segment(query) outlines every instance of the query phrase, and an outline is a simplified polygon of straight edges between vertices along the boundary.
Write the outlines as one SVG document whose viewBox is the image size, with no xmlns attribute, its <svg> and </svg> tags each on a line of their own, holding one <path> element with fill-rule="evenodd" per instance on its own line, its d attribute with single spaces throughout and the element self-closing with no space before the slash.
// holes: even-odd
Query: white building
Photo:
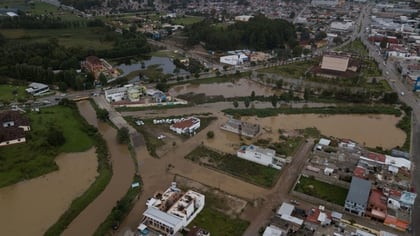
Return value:
<svg viewBox="0 0 420 236">
<path fill-rule="evenodd" d="M 143 214 L 143 218 L 141 223 L 138 227 L 139 233 L 146 231 L 149 229 L 157 231 L 164 235 L 170 236 L 174 235 L 183 228 L 192 222 L 195 217 L 201 212 L 205 204 L 205 197 L 203 194 L 190 190 L 183 194 L 181 190 L 176 187 L 176 183 L 174 181 L 170 187 L 163 193 L 158 193 L 146 203 L 148 208 Z"/>
<path fill-rule="evenodd" d="M 231 55 L 220 57 L 220 63 L 222 63 L 230 65 L 238 65 L 242 64 L 246 61 L 248 61 L 248 58 L 249 57 L 242 53 L 239 53 L 235 55 Z"/>
<path fill-rule="evenodd" d="M 34 96 L 38 96 L 43 94 L 49 91 L 49 86 L 45 84 L 39 83 L 31 83 L 26 90 L 26 92 L 27 92 Z"/>
<path fill-rule="evenodd" d="M 277 236 L 288 235 L 286 234 L 288 233 L 283 230 L 273 225 L 270 225 L 266 227 L 262 236 Z"/>
<path fill-rule="evenodd" d="M 127 97 L 127 87 L 118 87 L 120 88 L 116 88 L 105 90 L 105 96 L 106 100 L 110 103 L 113 102 L 117 102 L 123 100 Z"/>
<path fill-rule="evenodd" d="M 335 7 L 340 4 L 340 1 L 338 0 L 312 0 L 311 2 L 312 6 L 322 6 Z"/>
<path fill-rule="evenodd" d="M 239 16 L 235 16 L 235 21 L 241 21 L 246 22 L 250 20 L 250 19 L 254 17 L 251 15 L 241 15 Z"/>
<path fill-rule="evenodd" d="M 333 31 L 348 31 L 352 29 L 353 27 L 353 22 L 349 21 L 351 22 L 332 22 L 330 25 L 330 29 Z"/>
<path fill-rule="evenodd" d="M 178 134 L 193 134 L 196 130 L 200 128 L 200 119 L 195 117 L 189 117 L 189 118 L 182 120 L 179 121 L 175 123 L 170 126 L 170 129 Z"/>
<path fill-rule="evenodd" d="M 266 148 L 262 148 L 254 145 L 250 145 L 248 146 L 242 146 L 237 152 L 237 156 L 240 158 L 260 164 L 266 166 L 272 167 L 276 169 L 281 169 L 282 167 L 282 159 L 274 155 L 276 154 L 275 150 L 270 149 Z"/>
</svg>

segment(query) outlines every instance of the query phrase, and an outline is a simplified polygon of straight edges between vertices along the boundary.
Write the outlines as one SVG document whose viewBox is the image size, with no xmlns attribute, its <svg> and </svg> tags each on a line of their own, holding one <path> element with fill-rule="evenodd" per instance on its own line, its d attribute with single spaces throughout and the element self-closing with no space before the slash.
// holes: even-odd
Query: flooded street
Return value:
<svg viewBox="0 0 420 236">
<path fill-rule="evenodd" d="M 234 97 L 238 96 L 242 97 L 251 95 L 252 91 L 254 91 L 256 96 L 264 95 L 267 96 L 273 95 L 273 91 L 272 89 L 247 79 L 240 79 L 234 83 L 230 82 L 219 83 L 205 84 L 187 84 L 175 86 L 170 89 L 169 92 L 171 95 L 176 96 L 192 92 L 197 94 L 201 93 L 205 93 L 207 96 L 222 95 L 227 98 L 228 97 Z"/>
<path fill-rule="evenodd" d="M 66 211 L 73 199 L 82 194 L 93 182 L 97 174 L 97 160 L 95 151 L 92 147 L 89 151 L 79 153 L 61 154 L 55 159 L 59 168 L 59 170 L 40 177 L 25 181 L 6 187 L 0 189 L 0 218 L 2 235 L 13 235 L 17 236 L 24 235 L 43 235 L 46 230 Z"/>
<path fill-rule="evenodd" d="M 323 135 L 328 136 L 351 139 L 361 144 L 370 147 L 380 146 L 387 149 L 403 144 L 406 136 L 404 132 L 395 126 L 401 118 L 390 115 L 328 115 L 304 114 L 302 115 L 279 115 L 275 117 L 260 118 L 254 117 L 244 117 L 243 121 L 260 124 L 263 131 L 259 138 L 278 140 L 279 134 L 278 129 L 286 130 L 301 129 L 309 127 L 316 127 Z M 238 135 L 236 134 L 220 130 L 216 130 L 214 135 L 218 138 L 208 140 L 208 145 L 224 152 L 235 153 L 241 142 L 250 143 L 255 140 L 248 140 L 246 139 L 240 140 Z M 271 133 L 263 130 L 271 130 Z"/>
</svg>

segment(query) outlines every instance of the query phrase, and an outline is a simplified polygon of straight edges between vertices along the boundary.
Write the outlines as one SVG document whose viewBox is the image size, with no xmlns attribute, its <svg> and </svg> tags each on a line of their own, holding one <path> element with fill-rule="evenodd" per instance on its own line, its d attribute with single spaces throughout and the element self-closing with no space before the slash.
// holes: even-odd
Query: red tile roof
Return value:
<svg viewBox="0 0 420 236">
<path fill-rule="evenodd" d="M 399 219 L 393 216 L 389 215 L 385 218 L 384 224 L 395 228 L 403 231 L 407 230 L 409 223 Z"/>
<path fill-rule="evenodd" d="M 374 207 L 375 208 L 379 208 L 383 212 L 386 214 L 387 205 L 386 203 L 386 199 L 385 195 L 383 195 L 382 191 L 381 191 L 377 189 L 372 189 L 369 199 L 369 206 L 371 203 Z"/>
<path fill-rule="evenodd" d="M 318 221 L 318 218 L 321 212 L 318 208 L 313 208 L 312 212 L 306 217 L 306 221 L 307 221 L 314 223 L 319 224 L 322 223 Z M 324 212 L 327 216 L 327 218 L 331 219 L 331 212 Z"/>
<path fill-rule="evenodd" d="M 193 118 L 189 118 L 187 119 L 173 124 L 172 127 L 180 129 L 184 129 L 192 126 L 195 124 L 195 119 Z"/>
<path fill-rule="evenodd" d="M 355 176 L 363 179 L 367 179 L 366 169 L 362 167 L 358 166 L 354 169 L 353 176 Z"/>
<path fill-rule="evenodd" d="M 368 153 L 366 157 L 369 159 L 373 160 L 374 161 L 382 162 L 384 163 L 386 159 L 385 155 L 371 152 L 369 153 Z"/>
</svg>

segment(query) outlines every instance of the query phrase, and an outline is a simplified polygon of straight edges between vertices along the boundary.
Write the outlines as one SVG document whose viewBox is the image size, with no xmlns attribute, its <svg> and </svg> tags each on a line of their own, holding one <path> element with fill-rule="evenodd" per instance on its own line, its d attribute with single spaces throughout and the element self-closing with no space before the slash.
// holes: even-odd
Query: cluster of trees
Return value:
<svg viewBox="0 0 420 236">
<path fill-rule="evenodd" d="M 188 37 L 188 42 L 191 46 L 201 42 L 204 42 L 207 49 L 214 50 L 230 50 L 240 48 L 250 48 L 256 50 L 269 50 L 279 48 L 293 48 L 297 46 L 295 30 L 293 24 L 281 19 L 269 19 L 261 15 L 257 15 L 249 20 L 248 22 L 238 22 L 225 28 L 213 26 L 211 20 L 205 20 L 192 25 L 186 28 L 186 32 Z"/>
<path fill-rule="evenodd" d="M 93 7 L 100 7 L 103 2 L 102 0 L 60 0 L 61 3 L 65 5 L 72 6 L 75 8 L 80 10 L 84 10 L 89 9 Z"/>
<path fill-rule="evenodd" d="M 80 62 L 90 55 L 96 55 L 99 57 L 108 58 L 135 57 L 142 57 L 151 51 L 150 47 L 147 43 L 145 36 L 126 31 L 121 35 L 116 35 L 115 46 L 111 49 L 97 51 L 89 49 L 65 47 L 59 44 L 57 39 L 53 38 L 45 42 L 33 42 L 20 40 L 16 41 L 7 41 L 4 36 L 0 34 L 0 76 L 2 75 L 20 80 L 37 82 L 58 85 L 64 92 L 68 87 L 76 90 L 91 89 L 94 85 L 94 77 L 90 74 L 85 75 L 76 72 L 80 67 Z"/>
<path fill-rule="evenodd" d="M 189 58 L 189 62 L 188 65 L 183 64 L 179 59 L 174 59 L 173 61 L 174 65 L 178 68 L 181 68 L 185 70 L 190 72 L 191 74 L 195 74 L 199 73 L 206 68 L 204 68 L 204 67 L 199 61 L 192 58 Z"/>
<path fill-rule="evenodd" d="M 25 15 L 21 15 L 18 17 L 0 17 L 0 28 L 9 29 L 17 28 L 32 29 L 52 29 L 69 28 L 92 27 L 101 27 L 105 25 L 103 21 L 99 19 L 87 20 L 74 20 L 72 21 L 68 20 L 64 20 L 59 17 L 57 17 L 46 15 L 39 16 L 39 15 L 35 16 Z"/>
</svg>

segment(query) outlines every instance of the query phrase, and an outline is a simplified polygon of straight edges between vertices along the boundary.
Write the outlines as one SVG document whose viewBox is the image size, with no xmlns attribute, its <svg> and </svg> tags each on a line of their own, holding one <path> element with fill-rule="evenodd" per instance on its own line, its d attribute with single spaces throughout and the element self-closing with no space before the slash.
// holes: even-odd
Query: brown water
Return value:
<svg viewBox="0 0 420 236">
<path fill-rule="evenodd" d="M 396 127 L 399 118 L 391 115 L 327 115 L 306 114 L 302 115 L 279 115 L 275 117 L 260 118 L 254 117 L 244 117 L 243 120 L 248 122 L 260 124 L 263 129 L 263 134 L 258 138 L 272 138 L 272 140 L 278 140 L 279 134 L 278 129 L 286 130 L 301 129 L 309 127 L 316 127 L 323 135 L 351 139 L 361 144 L 370 147 L 380 146 L 388 149 L 403 144 L 406 136 L 403 131 Z M 217 138 L 208 140 L 209 145 L 222 151 L 231 153 L 235 153 L 241 142 L 249 143 L 253 141 L 245 139 L 241 141 L 238 135 L 225 131 L 217 130 L 215 135 Z M 271 133 L 266 131 L 264 130 L 271 130 Z"/>
<path fill-rule="evenodd" d="M 111 180 L 102 193 L 79 214 L 64 231 L 62 235 L 66 236 L 85 235 L 92 235 L 100 224 L 105 220 L 118 200 L 122 198 L 131 185 L 134 174 L 134 166 L 128 151 L 127 145 L 118 144 L 116 138 L 117 130 L 106 123 L 101 122 L 97 123 L 96 118 L 96 114 L 92 107 L 88 101 L 80 101 L 78 105 L 79 110 L 82 115 L 90 124 L 97 125 L 99 131 L 107 143 L 113 170 L 113 175 Z"/>
<path fill-rule="evenodd" d="M 250 96 L 252 91 L 254 91 L 256 96 L 262 95 L 269 96 L 273 94 L 273 90 L 272 89 L 252 81 L 247 79 L 240 79 L 234 83 L 230 82 L 219 83 L 205 84 L 187 84 L 175 86 L 169 90 L 169 93 L 174 96 L 178 96 L 178 95 L 192 92 L 197 94 L 204 93 L 209 96 L 219 95 L 223 95 L 225 97 Z"/>
<path fill-rule="evenodd" d="M 55 159 L 59 168 L 59 170 L 37 178 L 22 182 L 6 187 L 0 189 L 0 215 L 1 235 L 12 235 L 16 236 L 25 235 L 42 235 L 68 208 L 73 199 L 82 194 L 92 183 L 97 175 L 97 161 L 95 151 L 93 148 L 85 152 L 79 153 L 61 154 Z"/>
</svg>

